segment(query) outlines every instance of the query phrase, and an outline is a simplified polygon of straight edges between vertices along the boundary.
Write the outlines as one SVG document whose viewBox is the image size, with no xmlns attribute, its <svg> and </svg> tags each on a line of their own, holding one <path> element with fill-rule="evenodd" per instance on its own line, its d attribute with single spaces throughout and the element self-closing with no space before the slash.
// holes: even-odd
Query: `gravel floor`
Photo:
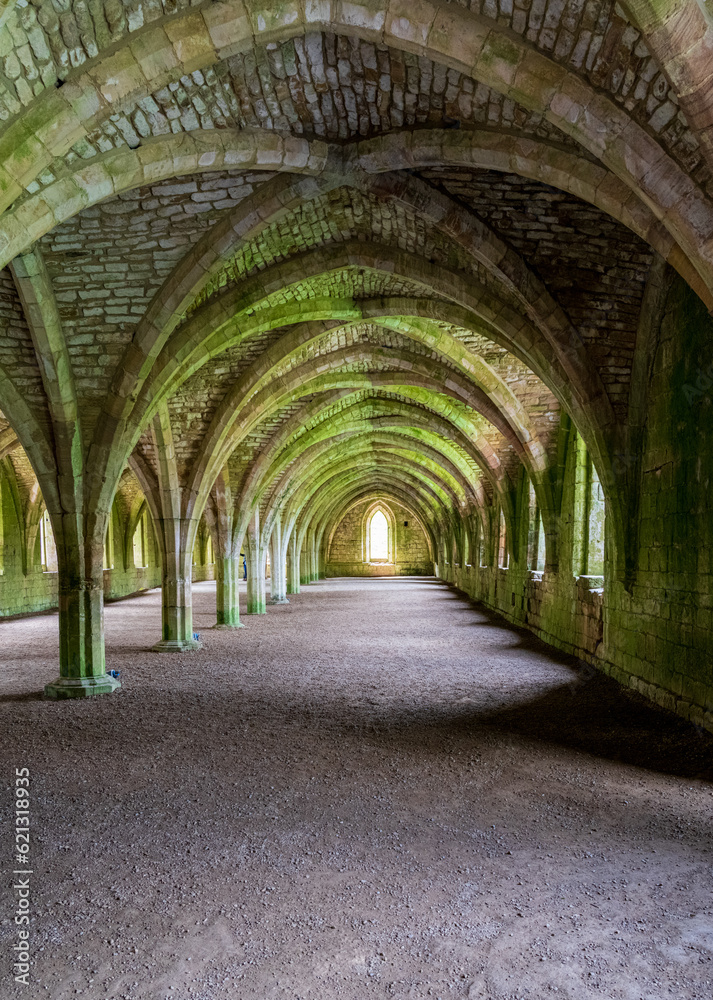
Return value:
<svg viewBox="0 0 713 1000">
<path fill-rule="evenodd" d="M 0 997 L 219 1000 L 422 998 L 597 998 L 632 1000 L 710 997 L 713 992 L 713 896 L 712 891 L 713 739 L 619 691 L 614 685 L 489 616 L 434 580 L 408 579 L 320 581 L 238 632 L 214 631 L 214 586 L 195 586 L 195 624 L 206 645 L 194 654 L 160 655 L 147 651 L 161 629 L 158 591 L 106 608 L 108 664 L 122 671 L 122 692 L 87 702 L 44 703 L 38 692 L 56 673 L 57 617 L 52 615 L 1 624 L 0 689 L 5 824 Z M 32 771 L 32 982 L 15 986 L 8 970 L 15 941 L 11 786 L 16 766 Z"/>
</svg>

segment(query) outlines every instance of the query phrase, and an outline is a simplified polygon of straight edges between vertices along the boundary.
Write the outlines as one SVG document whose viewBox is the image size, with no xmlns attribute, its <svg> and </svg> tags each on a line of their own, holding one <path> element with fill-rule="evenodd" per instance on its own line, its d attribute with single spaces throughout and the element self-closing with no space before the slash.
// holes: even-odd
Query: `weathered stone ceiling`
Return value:
<svg viewBox="0 0 713 1000">
<path fill-rule="evenodd" d="M 629 381 L 643 294 L 653 255 L 651 249 L 629 230 L 594 207 L 554 189 L 513 175 L 486 171 L 463 171 L 435 169 L 425 172 L 429 179 L 438 183 L 472 209 L 517 250 L 548 287 L 581 335 L 619 413 L 625 420 Z"/>
<path fill-rule="evenodd" d="M 78 391 L 85 400 L 103 399 L 113 367 L 117 365 L 150 301 L 194 243 L 219 220 L 220 216 L 252 193 L 256 184 L 264 183 L 271 175 L 221 172 L 204 174 L 138 189 L 85 210 L 70 221 L 56 228 L 40 242 L 51 278 L 70 353 L 73 358 Z M 101 345 L 101 374 L 97 367 L 97 349 Z"/>
<path fill-rule="evenodd" d="M 180 474 L 186 477 L 192 463 L 202 451 L 203 441 L 217 408 L 237 378 L 273 344 L 290 331 L 284 328 L 250 340 L 210 361 L 182 385 L 169 404 L 177 441 L 176 449 Z M 325 334 L 313 343 L 297 351 L 272 369 L 269 378 L 282 380 L 294 369 L 312 360 L 317 371 L 322 361 L 335 352 L 353 348 L 352 360 L 341 365 L 340 371 L 365 373 L 391 371 L 388 351 L 403 352 L 426 361 L 436 362 L 456 373 L 459 367 L 446 357 L 405 336 L 371 324 L 353 324 Z M 552 453 L 556 448 L 558 403 L 537 378 L 507 352 L 489 344 L 489 363 L 533 416 L 533 424 L 541 434 L 544 446 Z M 497 429 L 484 420 L 482 431 L 504 467 L 514 474 L 518 457 Z M 268 439 L 261 426 L 261 432 L 251 434 L 250 439 L 264 445 Z M 378 348 L 380 359 L 359 349 Z M 280 408 L 285 418 L 297 408 L 293 406 Z M 265 425 L 274 423 L 272 415 Z"/>
<path fill-rule="evenodd" d="M 428 60 L 355 39 L 310 33 L 305 37 L 269 45 L 169 84 L 104 126 L 74 149 L 80 157 L 123 142 L 134 146 L 145 136 L 171 130 L 251 125 L 311 131 L 316 135 L 338 138 L 435 120 L 434 115 L 506 125 L 523 112 L 511 106 L 503 109 L 485 90 L 477 95 L 473 82 Z M 646 126 L 703 185 L 711 178 L 670 85 L 638 31 L 613 2 L 551 0 L 546 3 L 463 3 L 484 18 L 494 19 L 619 101 L 641 124 Z M 91 5 L 46 0 L 18 6 L 9 17 L 3 37 L 0 83 L 0 120 L 10 120 L 42 92 L 127 35 L 138 32 L 147 24 L 190 7 L 185 3 L 120 3 L 116 0 Z"/>
<path fill-rule="evenodd" d="M 96 0 L 18 0 L 0 14 L 0 198 L 0 252 L 18 258 L 0 274 L 0 367 L 13 426 L 26 406 L 37 426 L 23 429 L 23 444 L 42 446 L 44 464 L 64 432 L 47 357 L 71 374 L 72 412 L 79 412 L 84 455 L 121 454 L 92 480 L 115 481 L 133 449 L 135 468 L 157 511 L 166 460 L 198 514 L 221 467 L 228 465 L 234 493 L 269 517 L 277 504 L 344 454 L 373 472 L 375 482 L 410 472 L 411 455 L 421 449 L 425 488 L 453 503 L 509 502 L 525 472 L 547 510 L 562 407 L 572 414 L 603 472 L 627 412 L 647 285 L 667 260 L 713 303 L 713 193 L 705 118 L 671 82 L 675 60 L 656 35 L 651 44 L 623 7 L 605 0 L 493 0 L 435 5 L 391 0 L 383 8 L 324 2 L 318 16 L 302 5 Z M 432 444 L 441 440 L 443 483 L 432 460 Z M 316 462 L 314 473 L 300 457 L 301 444 Z M 445 143 L 454 133 L 470 142 Z"/>
<path fill-rule="evenodd" d="M 280 221 L 266 228 L 257 239 L 241 250 L 225 269 L 218 273 L 195 300 L 196 307 L 208 300 L 215 289 L 235 286 L 243 279 L 288 258 L 322 247 L 354 240 L 384 244 L 439 264 L 469 273 L 486 285 L 489 281 L 487 270 L 452 242 L 430 226 L 427 220 L 401 205 L 388 202 L 352 189 L 340 188 L 306 204 Z"/>
<path fill-rule="evenodd" d="M 11 365 L 15 373 L 16 383 L 23 393 L 37 405 L 44 408 L 45 398 L 41 377 L 29 330 L 20 299 L 8 269 L 3 269 L 0 273 L 0 322 L 2 326 L 2 337 L 0 341 L 0 363 Z"/>
<path fill-rule="evenodd" d="M 264 128 L 335 141 L 366 137 L 404 127 L 450 124 L 479 125 L 518 131 L 574 146 L 572 140 L 540 115 L 453 70 L 424 58 L 344 37 L 313 34 L 220 63 L 205 73 L 197 71 L 159 90 L 112 119 L 75 145 L 67 160 L 86 159 L 124 144 L 136 148 L 146 137 L 213 128 Z"/>
</svg>

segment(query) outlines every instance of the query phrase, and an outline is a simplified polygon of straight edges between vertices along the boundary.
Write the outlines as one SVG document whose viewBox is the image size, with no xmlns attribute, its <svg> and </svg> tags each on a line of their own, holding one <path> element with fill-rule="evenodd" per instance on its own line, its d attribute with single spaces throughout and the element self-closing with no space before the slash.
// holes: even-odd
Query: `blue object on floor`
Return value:
<svg viewBox="0 0 713 1000">
<path fill-rule="evenodd" d="M 200 639 L 200 633 L 196 632 L 193 633 L 193 638 L 195 641 L 199 641 Z"/>
<path fill-rule="evenodd" d="M 112 677 L 112 678 L 117 679 L 120 677 L 120 673 L 122 673 L 118 670 L 113 669 L 106 672 Z"/>
</svg>

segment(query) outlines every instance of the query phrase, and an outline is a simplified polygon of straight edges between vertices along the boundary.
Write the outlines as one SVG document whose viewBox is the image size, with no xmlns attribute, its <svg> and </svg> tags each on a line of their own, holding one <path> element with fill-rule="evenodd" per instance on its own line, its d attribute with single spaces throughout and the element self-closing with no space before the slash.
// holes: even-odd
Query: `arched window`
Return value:
<svg viewBox="0 0 713 1000">
<path fill-rule="evenodd" d="M 542 572 L 545 567 L 545 539 L 543 519 L 536 496 L 534 485 L 530 481 L 529 488 L 529 527 L 528 550 L 528 566 L 530 570 Z"/>
<path fill-rule="evenodd" d="M 133 538 L 134 567 L 138 568 L 144 568 L 148 566 L 148 562 L 147 515 L 146 509 L 144 509 L 140 517 L 135 530 Z"/>
<path fill-rule="evenodd" d="M 503 569 L 507 569 L 509 565 L 509 556 L 507 542 L 507 531 L 504 513 L 501 507 L 499 515 L 498 550 L 498 566 Z"/>
<path fill-rule="evenodd" d="M 389 559 L 389 528 L 387 520 L 384 514 L 381 510 L 377 509 L 371 518 L 369 529 L 369 561 L 374 562 L 387 562 Z"/>
<path fill-rule="evenodd" d="M 48 511 L 45 508 L 40 523 L 40 548 L 41 566 L 43 572 L 57 572 L 58 567 L 57 562 L 57 554 L 54 536 Z"/>
<path fill-rule="evenodd" d="M 103 569 L 113 569 L 114 565 L 114 551 L 113 534 L 112 519 L 110 515 L 105 538 L 104 548 Z"/>
<path fill-rule="evenodd" d="M 604 572 L 605 503 L 603 490 L 590 456 L 589 474 L 588 549 L 587 572 L 591 575 L 603 576 Z"/>
<path fill-rule="evenodd" d="M 543 520 L 540 512 L 538 511 L 537 545 L 536 556 L 536 561 L 533 568 L 540 572 L 545 570 L 546 544 L 545 533 Z"/>
<path fill-rule="evenodd" d="M 488 565 L 488 551 L 484 525 L 481 519 L 477 522 L 478 536 L 478 566 L 485 569 Z"/>
<path fill-rule="evenodd" d="M 573 571 L 576 576 L 590 576 L 599 577 L 604 575 L 605 504 L 602 487 L 591 457 L 582 439 L 577 435 L 573 537 Z"/>
<path fill-rule="evenodd" d="M 361 522 L 362 544 L 361 552 L 363 563 L 370 563 L 393 564 L 397 562 L 397 541 L 396 518 L 390 506 L 379 499 L 372 502 L 363 510 Z"/>
</svg>

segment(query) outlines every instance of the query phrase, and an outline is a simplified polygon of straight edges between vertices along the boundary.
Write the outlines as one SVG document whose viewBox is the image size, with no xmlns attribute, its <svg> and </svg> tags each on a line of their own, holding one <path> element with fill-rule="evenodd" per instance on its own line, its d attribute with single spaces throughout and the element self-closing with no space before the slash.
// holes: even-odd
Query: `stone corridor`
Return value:
<svg viewBox="0 0 713 1000">
<path fill-rule="evenodd" d="M 710 998 L 710 843 L 713 695 L 713 0 L 0 0 L 0 684 L 8 769 L 26 753 L 34 775 L 14 774 L 16 838 L 39 863 L 30 944 L 2 922 L 9 985 L 26 975 L 37 997 L 193 998 L 482 997 L 486 1000 Z"/>
<path fill-rule="evenodd" d="M 57 655 L 57 616 L 51 615 L 5 623 L 0 661 L 0 721 L 4 773 L 14 766 L 19 747 L 33 777 L 35 980 L 31 988 L 2 986 L 2 998 L 166 1000 L 377 1000 L 415 998 L 701 1000 L 713 991 L 712 891 L 713 737 L 634 696 L 580 662 L 564 658 L 431 578 L 404 577 L 381 580 L 338 579 L 316 582 L 237 633 L 215 629 L 214 583 L 195 585 L 194 612 L 204 649 L 162 658 L 148 651 L 161 616 L 160 592 L 154 590 L 106 609 L 107 652 L 124 685 L 111 699 L 41 701 L 47 662 Z"/>
<path fill-rule="evenodd" d="M 46 698 L 109 695 L 119 687 L 104 654 L 103 603 L 161 585 L 162 616 L 151 645 L 164 654 L 193 649 L 192 583 L 215 579 L 217 623 L 238 628 L 237 583 L 244 553 L 249 568 L 246 614 L 265 614 L 268 562 L 274 601 L 284 602 L 305 583 L 324 577 L 434 574 L 653 702 L 713 732 L 713 420 L 713 96 L 713 13 L 707 0 L 171 0 L 0 0 L 0 618 L 59 608 L 61 638 L 56 663 L 45 676 Z M 371 521 L 378 512 L 388 522 L 383 551 L 372 550 Z"/>
</svg>

